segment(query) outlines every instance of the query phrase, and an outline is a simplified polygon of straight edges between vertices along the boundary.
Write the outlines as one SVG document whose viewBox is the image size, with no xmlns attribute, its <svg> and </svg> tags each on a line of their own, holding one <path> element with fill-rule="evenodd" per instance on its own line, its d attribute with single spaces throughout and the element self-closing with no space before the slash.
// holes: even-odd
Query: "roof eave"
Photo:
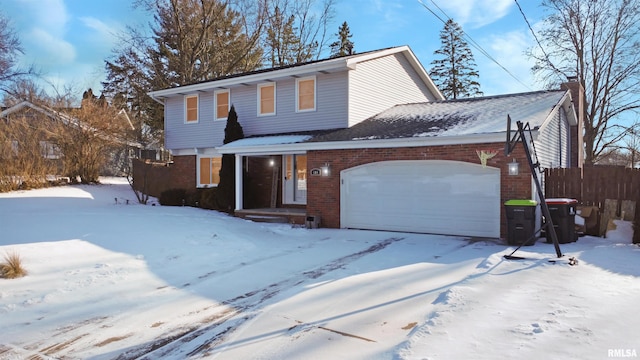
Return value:
<svg viewBox="0 0 640 360">
<path fill-rule="evenodd" d="M 490 143 L 504 143 L 506 140 L 506 132 L 498 132 L 500 133 L 476 134 L 453 136 L 419 137 L 388 139 L 360 140 L 322 142 L 309 142 L 288 144 L 255 146 L 220 148 L 216 149 L 222 154 L 235 154 L 248 156 L 267 155 L 301 152 L 320 150 L 339 150 L 352 149 L 395 148 L 434 146 Z M 537 134 L 537 130 L 532 132 Z"/>
<path fill-rule="evenodd" d="M 172 96 L 206 91 L 210 91 L 216 88 L 227 88 L 233 86 L 271 81 L 284 78 L 305 76 L 308 74 L 333 71 L 348 70 L 349 68 L 345 59 L 338 58 L 328 60 L 325 62 L 313 63 L 296 67 L 287 68 L 253 74 L 237 77 L 212 81 L 166 89 L 148 92 L 147 94 L 158 102 L 163 103 L 162 99 Z"/>
<path fill-rule="evenodd" d="M 577 125 L 577 120 L 575 112 L 573 108 L 573 104 L 571 100 L 571 96 L 570 91 L 567 90 L 563 96 L 553 108 L 549 113 L 543 122 L 539 127 L 540 131 L 544 130 L 553 118 L 556 111 L 560 111 L 562 109 L 566 112 L 567 116 L 567 120 L 570 126 L 574 126 Z"/>
</svg>

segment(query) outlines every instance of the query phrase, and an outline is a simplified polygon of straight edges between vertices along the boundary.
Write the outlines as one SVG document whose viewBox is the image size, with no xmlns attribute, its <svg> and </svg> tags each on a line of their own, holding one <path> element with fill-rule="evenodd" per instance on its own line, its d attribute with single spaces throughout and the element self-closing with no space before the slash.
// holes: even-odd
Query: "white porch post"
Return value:
<svg viewBox="0 0 640 360">
<path fill-rule="evenodd" d="M 243 208 L 243 156 L 236 154 L 235 157 L 235 199 L 236 203 L 235 210 L 242 210 Z"/>
</svg>

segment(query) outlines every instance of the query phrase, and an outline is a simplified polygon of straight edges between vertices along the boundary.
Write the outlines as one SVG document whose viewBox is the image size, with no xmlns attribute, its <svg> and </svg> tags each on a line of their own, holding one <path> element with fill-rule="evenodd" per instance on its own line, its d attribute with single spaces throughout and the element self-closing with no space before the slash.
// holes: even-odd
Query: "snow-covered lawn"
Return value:
<svg viewBox="0 0 640 360">
<path fill-rule="evenodd" d="M 126 181 L 106 178 L 103 186 L 74 186 L 0 194 L 0 262 L 6 253 L 18 252 L 29 274 L 21 279 L 0 279 L 0 359 L 134 359 L 182 359 L 186 358 L 253 359 L 592 359 L 637 355 L 640 350 L 640 247 L 631 244 L 631 224 L 621 221 L 607 239 L 584 237 L 575 243 L 560 245 L 565 257 L 554 264 L 554 247 L 541 241 L 516 253 L 527 260 L 504 260 L 514 248 L 495 242 L 432 235 L 329 229 L 308 230 L 281 224 L 255 223 L 196 208 L 138 205 Z M 579 258 L 578 267 L 565 264 L 570 255 Z"/>
</svg>

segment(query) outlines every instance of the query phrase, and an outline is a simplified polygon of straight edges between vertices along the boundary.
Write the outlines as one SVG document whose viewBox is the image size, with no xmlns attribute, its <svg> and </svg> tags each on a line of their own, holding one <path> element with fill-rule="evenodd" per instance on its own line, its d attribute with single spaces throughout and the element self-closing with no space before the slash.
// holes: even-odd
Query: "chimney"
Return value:
<svg viewBox="0 0 640 360">
<path fill-rule="evenodd" d="M 571 167 L 583 167 L 584 161 L 584 145 L 583 136 L 586 105 L 585 91 L 577 76 L 567 76 L 567 82 L 561 84 L 561 89 L 570 91 L 577 119 L 577 125 L 571 127 Z"/>
</svg>

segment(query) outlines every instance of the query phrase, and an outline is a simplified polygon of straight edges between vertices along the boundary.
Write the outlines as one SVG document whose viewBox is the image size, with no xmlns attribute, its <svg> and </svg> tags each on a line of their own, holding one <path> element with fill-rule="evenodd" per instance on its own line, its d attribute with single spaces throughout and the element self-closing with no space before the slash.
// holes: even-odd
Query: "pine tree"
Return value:
<svg viewBox="0 0 640 360">
<path fill-rule="evenodd" d="M 348 25 L 346 21 L 339 27 L 338 35 L 339 40 L 331 44 L 330 43 L 331 53 L 330 57 L 333 58 L 341 56 L 350 55 L 355 54 L 354 47 L 354 43 L 350 39 L 352 36 Z"/>
<path fill-rule="evenodd" d="M 435 55 L 439 55 L 442 57 L 431 62 L 433 66 L 428 73 L 447 99 L 453 99 L 483 95 L 478 80 L 479 76 L 472 52 L 463 37 L 464 33 L 461 27 L 451 19 L 449 19 L 440 33 L 440 38 L 442 43 L 442 47 L 434 52 Z"/>
<path fill-rule="evenodd" d="M 217 206 L 220 210 L 227 211 L 232 211 L 235 207 L 235 156 L 232 154 L 223 154 L 222 159 L 220 173 L 220 181 L 216 190 L 216 198 Z M 229 112 L 225 129 L 225 137 L 222 143 L 226 144 L 244 138 L 243 130 L 241 125 L 238 121 L 237 114 L 233 105 L 232 105 Z"/>
</svg>

